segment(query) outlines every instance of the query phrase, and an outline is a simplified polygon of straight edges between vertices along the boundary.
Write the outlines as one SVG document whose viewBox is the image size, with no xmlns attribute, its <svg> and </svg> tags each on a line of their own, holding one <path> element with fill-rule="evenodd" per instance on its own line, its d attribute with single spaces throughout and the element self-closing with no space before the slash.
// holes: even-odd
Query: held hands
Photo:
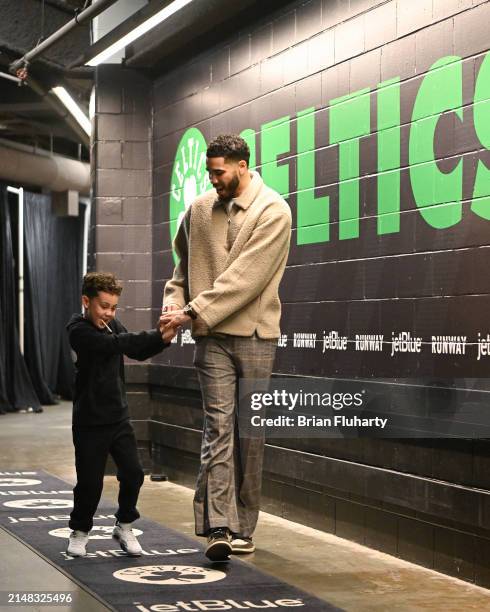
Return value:
<svg viewBox="0 0 490 612">
<path fill-rule="evenodd" d="M 159 319 L 158 328 L 165 342 L 170 342 L 172 338 L 176 335 L 180 327 L 188 323 L 191 319 L 188 315 L 184 314 L 182 310 L 175 303 L 162 308 L 162 314 Z"/>
<path fill-rule="evenodd" d="M 180 310 L 174 310 L 171 312 L 167 312 L 161 315 L 159 321 L 159 328 L 162 333 L 167 330 L 172 328 L 176 330 L 176 331 L 191 320 L 189 316 L 183 313 L 183 311 L 179 309 Z"/>
</svg>

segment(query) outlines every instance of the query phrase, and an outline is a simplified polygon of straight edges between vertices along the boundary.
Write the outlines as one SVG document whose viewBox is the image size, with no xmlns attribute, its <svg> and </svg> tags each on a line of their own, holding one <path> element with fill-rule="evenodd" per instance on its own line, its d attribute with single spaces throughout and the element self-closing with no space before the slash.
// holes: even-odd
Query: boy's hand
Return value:
<svg viewBox="0 0 490 612">
<path fill-rule="evenodd" d="M 162 332 L 162 340 L 166 343 L 170 343 L 171 341 L 175 336 L 177 334 L 178 328 L 167 328 L 166 330 Z"/>
<path fill-rule="evenodd" d="M 163 317 L 170 314 L 172 312 L 181 311 L 181 308 L 176 304 L 169 304 L 167 305 L 162 305 L 162 309 L 160 318 L 158 324 L 158 328 L 162 335 L 165 333 L 166 328 L 174 327 L 173 325 L 171 326 L 168 325 L 168 320 L 163 321 Z M 177 334 L 178 327 L 175 331 Z"/>
<path fill-rule="evenodd" d="M 165 333 L 165 331 L 172 329 L 177 326 L 169 325 L 169 324 L 167 319 L 163 320 L 165 315 L 162 314 L 159 318 L 158 325 L 157 323 L 157 328 L 160 332 L 161 334 Z"/>
</svg>

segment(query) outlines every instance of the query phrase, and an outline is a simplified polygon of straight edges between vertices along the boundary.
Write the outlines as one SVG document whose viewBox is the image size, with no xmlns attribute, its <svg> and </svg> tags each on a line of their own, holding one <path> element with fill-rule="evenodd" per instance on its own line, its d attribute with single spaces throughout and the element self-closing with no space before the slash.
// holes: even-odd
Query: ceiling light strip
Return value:
<svg viewBox="0 0 490 612">
<path fill-rule="evenodd" d="M 91 123 L 89 118 L 85 114 L 81 108 L 64 87 L 59 86 L 54 88 L 50 91 L 55 94 L 86 133 L 90 136 L 91 132 Z"/>
<path fill-rule="evenodd" d="M 127 34 L 90 60 L 85 63 L 89 66 L 96 66 L 102 63 L 146 33 L 191 2 L 193 0 L 175 0 L 151 17 L 146 20 Z"/>
</svg>

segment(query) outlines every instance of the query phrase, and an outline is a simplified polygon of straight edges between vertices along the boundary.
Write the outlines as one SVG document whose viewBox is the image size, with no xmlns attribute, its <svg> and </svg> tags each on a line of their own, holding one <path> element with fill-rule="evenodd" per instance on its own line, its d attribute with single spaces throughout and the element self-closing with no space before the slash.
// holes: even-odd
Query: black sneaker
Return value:
<svg viewBox="0 0 490 612">
<path fill-rule="evenodd" d="M 214 528 L 209 531 L 207 541 L 208 543 L 204 554 L 212 561 L 227 561 L 232 551 L 231 540 L 231 534 L 227 528 Z"/>
<path fill-rule="evenodd" d="M 255 546 L 253 542 L 252 537 L 248 537 L 242 536 L 238 534 L 233 533 L 231 543 L 232 550 L 232 554 L 244 554 L 253 553 L 255 550 Z"/>
</svg>

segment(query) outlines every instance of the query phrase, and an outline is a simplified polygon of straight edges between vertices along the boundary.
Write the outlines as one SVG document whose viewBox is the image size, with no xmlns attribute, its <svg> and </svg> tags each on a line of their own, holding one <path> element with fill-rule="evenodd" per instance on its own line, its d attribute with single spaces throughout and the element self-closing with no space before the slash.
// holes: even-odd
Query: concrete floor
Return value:
<svg viewBox="0 0 490 612">
<path fill-rule="evenodd" d="M 287 582 L 297 586 L 349 612 L 480 611 L 490 610 L 490 591 L 437 573 L 336 537 L 262 512 L 255 538 L 258 548 L 257 552 L 243 559 Z M 75 478 L 71 437 L 71 407 L 64 403 L 57 406 L 48 406 L 43 414 L 11 414 L 0 416 L 0 470 L 41 468 L 70 482 Z M 22 590 L 50 588 L 75 592 L 78 598 L 72 609 L 78 612 L 100 612 L 106 608 L 40 557 L 0 529 L 0 551 L 9 553 L 0 555 L 0 591 L 17 588 Z M 193 537 L 192 490 L 170 483 L 156 483 L 146 479 L 140 498 L 139 509 L 142 515 Z M 116 500 L 117 480 L 107 476 L 103 495 Z M 18 610 L 23 608 L 0 606 L 0 612 Z M 42 607 L 43 612 L 62 609 Z M 24 608 L 31 612 L 38 608 Z"/>
</svg>

